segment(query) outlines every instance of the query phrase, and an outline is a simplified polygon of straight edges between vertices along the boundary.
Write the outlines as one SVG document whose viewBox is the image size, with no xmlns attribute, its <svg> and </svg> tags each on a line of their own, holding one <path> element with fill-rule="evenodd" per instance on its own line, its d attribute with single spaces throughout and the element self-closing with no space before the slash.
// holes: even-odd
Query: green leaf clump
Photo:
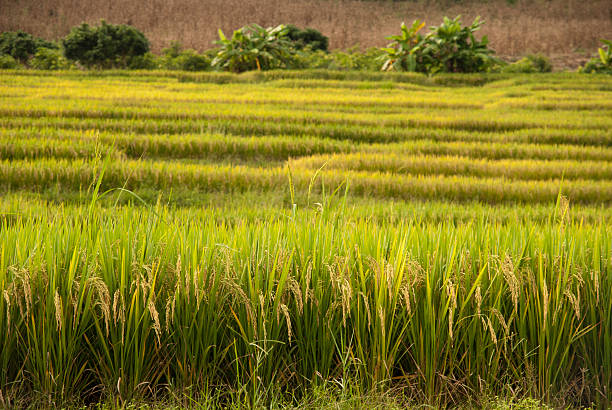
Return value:
<svg viewBox="0 0 612 410">
<path fill-rule="evenodd" d="M 41 48 L 52 49 L 58 49 L 59 47 L 55 44 L 22 31 L 18 31 L 14 32 L 5 32 L 0 35 L 0 55 L 6 55 L 10 56 L 17 61 L 23 64 L 27 63 L 30 58 Z"/>
<path fill-rule="evenodd" d="M 592 59 L 579 69 L 580 72 L 585 73 L 597 73 L 612 74 L 612 41 L 602 39 L 603 47 L 598 49 L 598 57 Z"/>
<path fill-rule="evenodd" d="M 460 15 L 454 19 L 445 18 L 440 26 L 432 26 L 429 33 L 425 35 L 419 33 L 426 24 L 417 20 L 409 27 L 402 22 L 400 35 L 386 37 L 393 42 L 381 50 L 386 52 L 382 69 L 386 71 L 400 71 L 421 72 L 431 74 L 442 72 L 451 73 L 469 73 L 486 71 L 498 61 L 491 55 L 495 52 L 488 48 L 488 38 L 484 35 L 479 41 L 473 34 L 480 29 L 483 23 L 478 17 L 468 26 L 462 26 Z"/>
<path fill-rule="evenodd" d="M 252 24 L 234 31 L 230 38 L 226 37 L 223 31 L 219 29 L 219 40 L 215 42 L 220 48 L 211 64 L 214 69 L 239 73 L 254 70 L 266 70 L 289 67 L 295 55 L 295 50 L 291 41 L 287 36 L 289 29 L 284 24 L 273 27 L 265 28 L 256 24 Z"/>
<path fill-rule="evenodd" d="M 102 20 L 100 26 L 94 27 L 84 23 L 74 28 L 62 41 L 66 58 L 76 61 L 88 68 L 124 68 L 129 67 L 131 60 L 136 57 L 142 56 L 149 51 L 150 45 L 144 34 L 135 28 L 127 25 L 117 25 L 109 24 Z"/>
</svg>

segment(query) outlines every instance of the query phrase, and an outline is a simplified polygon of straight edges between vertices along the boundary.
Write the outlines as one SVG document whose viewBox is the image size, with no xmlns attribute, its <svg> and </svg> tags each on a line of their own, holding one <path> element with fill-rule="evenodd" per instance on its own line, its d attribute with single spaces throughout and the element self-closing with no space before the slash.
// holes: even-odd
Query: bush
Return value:
<svg viewBox="0 0 612 410">
<path fill-rule="evenodd" d="M 441 26 L 431 28 L 432 32 L 426 37 L 425 43 L 420 50 L 423 56 L 424 70 L 429 73 L 446 72 L 456 72 L 467 73 L 487 71 L 494 61 L 491 57 L 493 51 L 488 48 L 488 38 L 484 35 L 480 41 L 475 39 L 474 32 L 478 31 L 483 23 L 477 17 L 470 26 L 461 27 L 460 15 L 452 20 L 445 17 Z"/>
<path fill-rule="evenodd" d="M 546 56 L 539 54 L 528 54 L 527 58 L 535 69 L 536 71 L 541 73 L 552 72 L 553 67 L 550 61 Z"/>
<path fill-rule="evenodd" d="M 182 45 L 178 42 L 172 42 L 169 48 L 162 49 L 161 64 L 161 68 L 172 70 L 197 71 L 204 71 L 210 69 L 210 58 L 205 54 L 200 54 L 195 51 L 190 49 L 186 50 L 182 50 Z"/>
<path fill-rule="evenodd" d="M 308 47 L 311 51 L 328 51 L 329 39 L 316 29 L 310 28 L 301 29 L 293 25 L 287 25 L 286 27 L 288 31 L 287 34 L 288 39 L 292 41 L 295 48 L 301 50 Z"/>
<path fill-rule="evenodd" d="M 370 48 L 363 52 L 359 51 L 356 46 L 345 51 L 338 50 L 330 52 L 319 51 L 311 51 L 307 48 L 302 52 L 297 54 L 295 66 L 299 68 L 338 70 L 347 71 L 378 71 L 381 67 L 381 59 L 382 54 L 381 50 L 377 48 Z"/>
<path fill-rule="evenodd" d="M 424 42 L 424 37 L 418 32 L 426 25 L 416 19 L 410 28 L 404 23 L 401 24 L 401 34 L 387 37 L 387 39 L 394 41 L 386 47 L 380 50 L 386 53 L 384 64 L 382 66 L 382 70 L 387 71 L 423 71 L 423 66 L 422 57 L 419 53 L 419 48 Z"/>
<path fill-rule="evenodd" d="M 67 69 L 71 68 L 72 64 L 65 58 L 59 50 L 53 49 L 44 48 L 40 48 L 31 60 L 30 63 L 31 66 L 36 69 L 49 70 L 54 70 Z"/>
<path fill-rule="evenodd" d="M 35 54 L 37 50 L 43 48 L 54 49 L 58 49 L 58 45 L 40 38 L 35 37 L 28 33 L 21 31 L 15 32 L 5 32 L 0 35 L 0 54 L 8 55 L 23 63 L 27 63 L 31 56 Z"/>
<path fill-rule="evenodd" d="M 142 56 L 149 51 L 149 42 L 142 32 L 128 25 L 115 25 L 109 24 L 102 20 L 100 27 L 92 27 L 85 23 L 72 29 L 70 33 L 61 41 L 65 51 L 65 55 L 68 59 L 77 61 L 85 67 L 108 68 L 127 68 L 134 57 Z"/>
<path fill-rule="evenodd" d="M 605 40 L 601 40 L 604 44 L 604 46 L 598 49 L 598 58 L 594 58 L 585 64 L 585 66 L 580 68 L 578 72 L 587 73 L 599 73 L 612 74 L 612 41 Z"/>
<path fill-rule="evenodd" d="M 266 70 L 290 67 L 294 62 L 295 53 L 292 42 L 287 38 L 288 28 L 282 24 L 276 27 L 264 28 L 256 24 L 251 24 L 235 31 L 231 38 L 227 38 L 221 30 L 219 30 L 220 40 L 215 43 L 221 47 L 211 64 L 214 69 L 235 72 L 242 72 L 252 70 Z"/>
<path fill-rule="evenodd" d="M 17 61 L 10 55 L 0 54 L 0 69 L 13 69 L 18 68 L 19 65 Z"/>
<path fill-rule="evenodd" d="M 134 70 L 152 70 L 160 68 L 161 64 L 159 57 L 149 52 L 148 52 L 140 56 L 135 56 L 130 58 L 128 64 L 127 68 Z"/>
<path fill-rule="evenodd" d="M 475 38 L 474 33 L 479 30 L 483 23 L 477 17 L 470 26 L 461 27 L 460 15 L 453 19 L 445 18 L 440 26 L 434 26 L 430 28 L 431 32 L 424 36 L 418 33 L 425 25 L 418 20 L 409 28 L 402 23 L 400 35 L 388 37 L 393 42 L 381 50 L 387 53 L 386 60 L 383 66 L 383 70 L 408 71 L 414 71 L 432 74 L 440 72 L 454 72 L 463 73 L 484 72 L 491 68 L 497 61 L 492 55 L 494 51 L 487 47 L 488 43 L 488 38 L 484 35 L 480 41 Z"/>
<path fill-rule="evenodd" d="M 540 55 L 529 55 L 511 64 L 502 67 L 500 71 L 506 73 L 543 73 L 552 71 L 552 66 L 548 58 L 544 56 Z"/>
<path fill-rule="evenodd" d="M 187 71 L 204 71 L 210 68 L 210 60 L 206 56 L 198 54 L 195 50 L 185 50 L 176 58 L 179 69 Z"/>
</svg>

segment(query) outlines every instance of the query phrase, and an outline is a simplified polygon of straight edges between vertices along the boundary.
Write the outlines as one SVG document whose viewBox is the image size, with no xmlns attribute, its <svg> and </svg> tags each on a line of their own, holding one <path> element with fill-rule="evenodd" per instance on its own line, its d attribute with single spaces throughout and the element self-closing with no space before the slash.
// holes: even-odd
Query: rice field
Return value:
<svg viewBox="0 0 612 410">
<path fill-rule="evenodd" d="M 487 397 L 533 398 L 546 405 L 610 407 L 612 400 L 612 78 L 569 74 L 517 76 L 484 75 L 424 77 L 408 74 L 300 72 L 251 73 L 245 75 L 123 72 L 53 73 L 0 71 L 0 292 L 0 406 L 75 406 L 106 402 L 118 407 L 141 401 L 172 401 L 184 406 L 302 407 L 321 388 L 342 399 L 377 392 L 392 396 L 396 406 L 485 406 Z"/>
</svg>

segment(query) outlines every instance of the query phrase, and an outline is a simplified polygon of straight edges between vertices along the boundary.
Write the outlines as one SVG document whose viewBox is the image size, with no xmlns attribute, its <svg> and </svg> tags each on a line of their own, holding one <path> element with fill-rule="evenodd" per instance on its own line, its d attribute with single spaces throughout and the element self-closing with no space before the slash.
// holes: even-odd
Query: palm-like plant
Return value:
<svg viewBox="0 0 612 410">
<path fill-rule="evenodd" d="M 227 38 L 221 30 L 219 30 L 220 40 L 215 43 L 221 47 L 211 64 L 213 68 L 237 73 L 252 70 L 267 70 L 277 68 L 283 68 L 289 66 L 293 58 L 294 52 L 291 42 L 287 37 L 288 28 L 283 25 L 267 28 L 262 27 L 256 24 L 252 24 L 235 30 L 231 38 Z"/>
<path fill-rule="evenodd" d="M 387 46 L 388 47 L 381 49 L 387 53 L 382 69 L 384 71 L 417 71 L 417 51 L 425 38 L 418 33 L 426 24 L 416 19 L 410 28 L 403 22 L 401 26 L 401 34 L 387 37 L 386 39 L 394 41 Z"/>
<path fill-rule="evenodd" d="M 475 38 L 474 33 L 479 30 L 483 22 L 477 17 L 470 26 L 462 27 L 459 15 L 454 20 L 444 17 L 443 22 L 439 27 L 431 27 L 431 32 L 427 37 L 426 45 L 422 51 L 427 69 L 429 73 L 444 72 L 474 72 L 485 71 L 495 59 L 490 55 L 494 52 L 488 48 L 488 36 L 483 36 L 480 41 Z"/>
<path fill-rule="evenodd" d="M 584 67 L 580 68 L 580 72 L 589 73 L 603 73 L 612 74 L 612 41 L 601 39 L 604 46 L 598 49 L 599 58 L 594 58 L 589 61 Z"/>
<path fill-rule="evenodd" d="M 488 39 L 484 35 L 480 41 L 475 38 L 474 33 L 481 28 L 482 23 L 477 17 L 470 26 L 463 27 L 459 16 L 454 19 L 444 18 L 443 23 L 439 26 L 430 27 L 430 32 L 424 36 L 418 33 L 425 24 L 417 20 L 409 27 L 402 23 L 400 35 L 387 37 L 387 38 L 394 41 L 383 49 L 387 54 L 382 70 L 409 71 L 422 72 L 432 74 L 439 72 L 477 72 L 486 71 L 496 60 L 492 55 L 494 51 L 488 48 Z"/>
</svg>

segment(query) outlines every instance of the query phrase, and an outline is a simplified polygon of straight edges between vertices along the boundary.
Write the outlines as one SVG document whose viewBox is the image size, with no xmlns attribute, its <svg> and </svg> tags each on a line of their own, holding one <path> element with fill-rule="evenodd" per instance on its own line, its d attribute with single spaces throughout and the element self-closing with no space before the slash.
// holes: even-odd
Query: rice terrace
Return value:
<svg viewBox="0 0 612 410">
<path fill-rule="evenodd" d="M 176 41 L 160 52 L 134 27 L 97 21 L 75 27 L 63 38 L 44 39 L 12 28 L 0 35 L 0 408 L 490 408 L 611 408 L 612 397 L 612 42 L 601 40 L 578 70 L 554 69 L 545 55 L 527 53 L 511 62 L 497 56 L 479 30 L 485 22 L 444 17 L 438 27 L 418 21 L 397 26 L 380 48 L 329 50 L 327 37 L 316 30 L 287 25 L 249 25 L 230 33 L 219 32 L 214 48 L 202 51 L 185 49 Z"/>
</svg>

